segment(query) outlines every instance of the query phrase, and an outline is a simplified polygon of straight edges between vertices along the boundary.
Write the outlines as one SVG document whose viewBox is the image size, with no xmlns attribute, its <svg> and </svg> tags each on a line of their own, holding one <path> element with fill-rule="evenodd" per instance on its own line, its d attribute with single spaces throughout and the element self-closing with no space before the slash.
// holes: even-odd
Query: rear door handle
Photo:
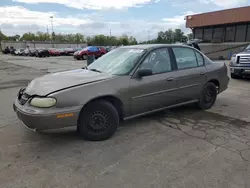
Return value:
<svg viewBox="0 0 250 188">
<path fill-rule="evenodd" d="M 167 77 L 167 81 L 173 81 L 175 79 L 172 77 L 168 78 Z"/>
<path fill-rule="evenodd" d="M 200 75 L 205 75 L 206 73 L 205 72 L 201 72 Z"/>
</svg>

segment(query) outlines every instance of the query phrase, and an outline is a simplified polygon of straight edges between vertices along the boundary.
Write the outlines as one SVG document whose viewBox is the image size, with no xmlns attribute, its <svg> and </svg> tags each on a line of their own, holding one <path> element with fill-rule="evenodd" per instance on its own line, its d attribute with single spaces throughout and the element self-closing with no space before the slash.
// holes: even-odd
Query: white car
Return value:
<svg viewBox="0 0 250 188">
<path fill-rule="evenodd" d="M 22 55 L 25 49 L 21 48 L 22 49 L 18 49 L 15 51 L 15 55 Z"/>
</svg>

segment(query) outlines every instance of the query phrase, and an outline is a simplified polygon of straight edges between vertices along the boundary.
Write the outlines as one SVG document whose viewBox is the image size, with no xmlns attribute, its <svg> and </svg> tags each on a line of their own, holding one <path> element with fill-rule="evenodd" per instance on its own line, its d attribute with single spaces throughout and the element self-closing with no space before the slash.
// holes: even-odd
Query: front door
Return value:
<svg viewBox="0 0 250 188">
<path fill-rule="evenodd" d="M 131 90 L 130 89 L 131 111 L 131 115 L 134 115 L 150 111 L 164 107 L 175 103 L 176 99 L 177 86 L 176 77 L 175 73 L 172 70 L 172 66 L 170 57 L 169 52 L 167 48 L 160 48 L 149 53 L 138 69 L 151 69 L 154 74 L 140 78 L 131 78 L 130 86 Z"/>
</svg>

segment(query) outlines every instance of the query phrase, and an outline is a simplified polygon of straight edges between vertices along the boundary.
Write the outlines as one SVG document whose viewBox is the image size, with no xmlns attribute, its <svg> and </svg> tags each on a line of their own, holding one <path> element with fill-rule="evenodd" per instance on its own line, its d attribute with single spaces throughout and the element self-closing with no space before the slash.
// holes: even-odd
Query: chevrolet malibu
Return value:
<svg viewBox="0 0 250 188">
<path fill-rule="evenodd" d="M 13 106 L 18 118 L 30 129 L 37 131 L 42 131 L 52 129 L 57 129 L 72 126 L 76 126 L 79 134 L 85 139 L 95 141 L 108 139 L 115 133 L 121 121 L 158 111 L 191 103 L 196 103 L 198 107 L 204 110 L 212 107 L 216 100 L 217 94 L 227 89 L 229 78 L 227 75 L 227 66 L 223 63 L 215 63 L 199 51 L 194 48 L 184 45 L 169 45 L 154 44 L 148 45 L 124 46 L 113 50 L 95 61 L 86 68 L 50 74 L 35 79 L 29 83 L 27 87 L 20 90 Z"/>
</svg>

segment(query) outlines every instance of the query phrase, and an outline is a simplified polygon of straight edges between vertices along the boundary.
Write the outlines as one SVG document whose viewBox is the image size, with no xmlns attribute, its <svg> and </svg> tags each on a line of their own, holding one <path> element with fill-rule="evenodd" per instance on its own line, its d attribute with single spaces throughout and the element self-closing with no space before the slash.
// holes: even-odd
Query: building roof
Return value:
<svg viewBox="0 0 250 188">
<path fill-rule="evenodd" d="M 250 6 L 246 6 L 248 7 L 243 7 L 231 9 L 224 10 L 212 12 L 204 13 L 203 14 L 189 15 L 186 18 L 186 27 L 193 28 L 197 27 L 210 26 L 218 25 L 235 23 L 250 22 Z"/>
</svg>

